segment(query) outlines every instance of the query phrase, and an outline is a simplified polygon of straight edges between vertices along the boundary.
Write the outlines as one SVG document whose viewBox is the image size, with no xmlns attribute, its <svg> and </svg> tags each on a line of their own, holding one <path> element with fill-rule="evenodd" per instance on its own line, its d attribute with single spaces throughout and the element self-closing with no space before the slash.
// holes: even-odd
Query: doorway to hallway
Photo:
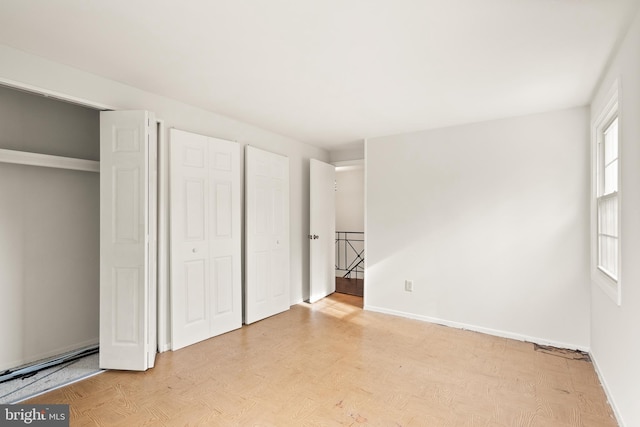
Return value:
<svg viewBox="0 0 640 427">
<path fill-rule="evenodd" d="M 340 162 L 336 167 L 336 187 L 335 198 L 336 210 L 335 261 L 336 292 L 364 297 L 365 255 L 364 210 L 364 161 L 358 161 Z"/>
</svg>

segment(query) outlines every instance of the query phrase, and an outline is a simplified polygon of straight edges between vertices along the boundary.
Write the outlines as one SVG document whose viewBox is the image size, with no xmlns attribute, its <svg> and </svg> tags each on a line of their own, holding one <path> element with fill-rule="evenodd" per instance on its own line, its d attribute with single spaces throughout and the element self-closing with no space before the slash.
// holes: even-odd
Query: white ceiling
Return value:
<svg viewBox="0 0 640 427">
<path fill-rule="evenodd" d="M 639 4 L 635 0 L 176 0 L 0 0 L 0 43 L 252 124 L 301 141 L 334 150 L 365 138 L 559 109 L 587 104 L 605 64 Z"/>
</svg>

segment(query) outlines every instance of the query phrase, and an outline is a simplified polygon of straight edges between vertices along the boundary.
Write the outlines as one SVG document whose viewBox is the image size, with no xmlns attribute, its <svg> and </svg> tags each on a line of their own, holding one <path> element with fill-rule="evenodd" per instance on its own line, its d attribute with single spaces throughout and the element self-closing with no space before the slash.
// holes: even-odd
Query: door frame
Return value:
<svg viewBox="0 0 640 427">
<path fill-rule="evenodd" d="M 171 340 L 168 333 L 169 329 L 168 318 L 168 249 L 167 245 L 169 232 L 167 219 L 169 206 L 168 177 L 168 147 L 164 120 L 156 118 L 158 130 L 158 231 L 157 290 L 158 300 L 157 320 L 157 340 L 158 352 L 163 352 L 171 349 Z M 0 76 L 0 85 L 51 98 L 101 111 L 120 110 L 117 106 L 102 103 L 87 99 L 5 78 Z"/>
</svg>

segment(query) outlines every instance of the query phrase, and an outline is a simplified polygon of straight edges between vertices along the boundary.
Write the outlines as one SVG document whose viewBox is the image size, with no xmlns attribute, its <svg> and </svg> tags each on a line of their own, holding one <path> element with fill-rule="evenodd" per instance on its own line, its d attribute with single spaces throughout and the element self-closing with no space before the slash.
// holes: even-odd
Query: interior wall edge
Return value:
<svg viewBox="0 0 640 427">
<path fill-rule="evenodd" d="M 369 305 L 364 305 L 364 310 L 397 316 L 453 328 L 481 333 L 493 336 L 538 344 L 571 350 L 575 350 L 590 353 L 590 347 L 578 344 L 567 342 L 562 342 L 553 340 L 500 330 L 469 324 L 406 312 Z"/>
<path fill-rule="evenodd" d="M 617 406 L 605 377 L 604 377 L 599 364 L 598 361 L 597 355 L 589 351 L 592 363 L 601 385 L 607 397 L 607 400 L 616 418 L 616 420 L 620 427 L 625 427 L 626 425 L 623 420 L 621 412 Z"/>
</svg>

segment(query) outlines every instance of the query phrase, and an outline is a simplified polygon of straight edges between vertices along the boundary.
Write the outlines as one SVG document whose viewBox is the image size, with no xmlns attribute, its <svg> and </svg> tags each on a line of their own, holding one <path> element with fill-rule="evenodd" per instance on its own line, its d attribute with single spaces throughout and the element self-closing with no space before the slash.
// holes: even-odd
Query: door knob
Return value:
<svg viewBox="0 0 640 427">
<path fill-rule="evenodd" d="M 192 251 L 194 253 L 196 253 L 198 251 L 197 248 L 193 248 Z"/>
<path fill-rule="evenodd" d="M 308 235 L 308 237 L 311 241 L 312 238 L 314 240 L 319 238 L 319 236 L 314 234 L 313 235 L 309 234 L 311 235 Z"/>
</svg>

